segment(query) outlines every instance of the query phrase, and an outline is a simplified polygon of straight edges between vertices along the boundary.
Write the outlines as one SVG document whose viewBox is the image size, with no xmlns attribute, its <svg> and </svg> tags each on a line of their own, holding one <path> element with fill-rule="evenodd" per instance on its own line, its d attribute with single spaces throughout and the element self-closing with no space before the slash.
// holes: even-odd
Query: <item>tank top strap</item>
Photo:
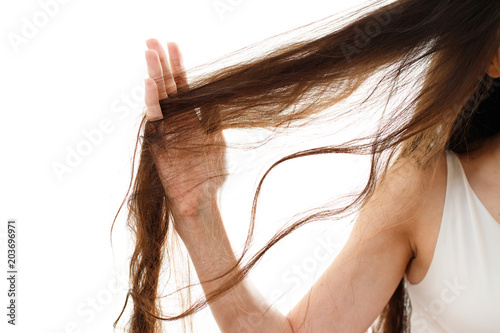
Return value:
<svg viewBox="0 0 500 333">
<path fill-rule="evenodd" d="M 491 227 L 496 228 L 500 230 L 500 225 L 486 208 L 482 202 L 476 194 L 472 188 L 465 173 L 463 166 L 459 158 L 455 153 L 451 151 L 446 151 L 451 161 L 454 174 L 454 179 L 460 183 L 465 195 L 464 197 L 468 202 L 471 208 L 475 209 L 478 216 L 481 216 L 481 222 L 490 225 L 485 227 Z"/>
<path fill-rule="evenodd" d="M 405 282 L 412 306 L 412 331 L 421 332 L 452 332 L 457 333 L 480 332 L 497 333 L 500 326 L 500 285 L 497 280 L 500 276 L 500 225 L 496 222 L 479 200 L 470 186 L 459 158 L 453 151 L 447 151 L 447 179 L 445 200 L 440 228 L 431 263 L 423 280 L 416 284 Z"/>
</svg>

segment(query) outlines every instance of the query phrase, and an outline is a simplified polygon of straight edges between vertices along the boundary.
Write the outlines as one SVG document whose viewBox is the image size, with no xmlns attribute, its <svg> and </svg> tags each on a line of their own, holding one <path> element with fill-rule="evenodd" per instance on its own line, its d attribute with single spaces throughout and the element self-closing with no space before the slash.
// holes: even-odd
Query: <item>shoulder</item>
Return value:
<svg viewBox="0 0 500 333">
<path fill-rule="evenodd" d="M 432 200 L 425 195 L 435 189 L 431 179 L 441 179 L 442 158 L 438 158 L 434 166 L 423 168 L 409 160 L 400 160 L 389 169 L 387 176 L 378 183 L 373 194 L 364 203 L 358 216 L 345 246 L 307 294 L 303 298 L 290 312 L 287 317 L 292 327 L 314 332 L 325 331 L 324 327 L 335 327 L 335 332 L 365 332 L 389 302 L 415 255 L 411 243 L 410 230 L 415 228 L 414 224 L 424 220 L 419 212 L 426 200 Z M 413 224 L 412 228 L 407 227 Z"/>
<path fill-rule="evenodd" d="M 445 151 L 438 155 L 426 166 L 421 166 L 415 161 L 409 158 L 400 158 L 389 168 L 385 176 L 378 182 L 372 195 L 364 204 L 361 211 L 369 220 L 378 222 L 372 227 L 380 229 L 386 228 L 407 241 L 414 255 L 418 252 L 420 233 L 427 228 L 430 223 L 439 222 L 442 213 L 446 191 L 447 161 L 447 155 Z"/>
</svg>

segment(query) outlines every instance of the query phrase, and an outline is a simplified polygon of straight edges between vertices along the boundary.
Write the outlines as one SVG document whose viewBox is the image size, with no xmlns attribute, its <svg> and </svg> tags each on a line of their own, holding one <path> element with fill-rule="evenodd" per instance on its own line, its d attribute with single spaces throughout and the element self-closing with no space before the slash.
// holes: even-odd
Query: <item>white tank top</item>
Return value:
<svg viewBox="0 0 500 333">
<path fill-rule="evenodd" d="M 443 215 L 435 250 L 429 269 L 422 281 L 413 285 L 404 277 L 412 306 L 411 327 L 413 333 L 439 333 L 443 332 L 464 333 L 500 333 L 500 225 L 484 206 L 470 187 L 461 163 L 455 153 L 447 150 L 447 184 Z"/>
</svg>

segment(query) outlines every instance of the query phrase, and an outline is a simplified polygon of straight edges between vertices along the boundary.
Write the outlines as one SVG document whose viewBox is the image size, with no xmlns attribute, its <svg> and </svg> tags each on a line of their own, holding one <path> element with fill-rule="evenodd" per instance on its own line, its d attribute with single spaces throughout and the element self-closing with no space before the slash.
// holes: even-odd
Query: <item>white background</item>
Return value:
<svg viewBox="0 0 500 333">
<path fill-rule="evenodd" d="M 27 0 L 1 3 L 0 16 L 2 35 L 0 52 L 1 116 L 0 127 L 2 160 L 0 173 L 1 267 L 6 276 L 6 221 L 15 218 L 18 224 L 18 325 L 14 327 L 6 324 L 7 286 L 5 277 L 0 282 L 1 332 L 16 332 L 109 332 L 124 303 L 127 287 L 128 261 L 134 244 L 125 225 L 126 207 L 120 214 L 115 224 L 113 236 L 113 251 L 110 242 L 110 226 L 128 188 L 135 140 L 143 109 L 143 80 L 147 75 L 144 58 L 145 40 L 154 36 L 165 45 L 167 41 L 177 41 L 183 53 L 186 68 L 202 64 L 263 39 L 323 18 L 358 4 L 363 1 L 208 0 L 84 1 Z M 349 158 L 332 160 L 328 157 L 315 157 L 291 162 L 274 169 L 265 182 L 258 205 L 256 250 L 292 215 L 315 207 L 358 181 L 367 168 Z M 251 279 L 269 299 L 292 289 L 274 304 L 285 314 L 299 300 L 340 250 L 349 232 L 347 224 L 319 222 L 299 230 L 273 249 L 252 272 Z M 228 154 L 228 159 L 241 171 L 266 156 L 265 164 L 230 179 L 221 193 L 221 211 L 235 250 L 239 250 L 247 232 L 251 204 L 256 184 L 271 162 L 298 149 L 297 137 L 288 137 L 256 153 Z M 207 308 L 195 317 L 195 332 L 219 332 L 211 314 Z M 63 172 L 57 173 L 54 166 L 66 165 L 71 150 L 87 150 L 87 154 Z M 227 133 L 228 141 L 252 136 L 248 133 Z M 85 133 L 102 133 L 102 138 L 91 143 Z M 179 331 L 175 323 L 166 323 L 169 332 Z"/>
</svg>

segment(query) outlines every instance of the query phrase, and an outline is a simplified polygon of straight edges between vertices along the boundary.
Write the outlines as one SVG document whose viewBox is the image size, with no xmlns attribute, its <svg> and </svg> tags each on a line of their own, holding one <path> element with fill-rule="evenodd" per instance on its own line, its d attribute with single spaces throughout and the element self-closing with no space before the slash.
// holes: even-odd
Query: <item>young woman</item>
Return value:
<svg viewBox="0 0 500 333">
<path fill-rule="evenodd" d="M 134 298 L 134 312 L 130 322 L 130 332 L 160 332 L 160 319 L 176 320 L 196 312 L 208 303 L 221 332 L 366 332 L 370 327 L 377 332 L 424 332 L 498 332 L 500 325 L 500 287 L 496 280 L 500 274 L 500 89 L 496 89 L 500 75 L 500 2 L 489 0 L 402 0 L 387 4 L 378 1 L 350 23 L 319 38 L 298 42 L 252 62 L 223 69 L 188 84 L 179 49 L 175 43 L 168 43 L 168 55 L 156 39 L 147 40 L 146 59 L 150 78 L 145 80 L 146 97 L 145 134 L 129 217 L 135 224 L 137 244 L 131 263 L 132 288 L 129 294 Z M 372 170 L 365 188 L 350 204 L 302 219 L 278 234 L 244 267 L 231 248 L 217 204 L 217 191 L 226 178 L 223 129 L 253 127 L 275 128 L 296 123 L 348 97 L 376 73 L 382 73 L 370 96 L 383 86 L 390 97 L 403 93 L 402 88 L 412 83 L 422 83 L 381 120 L 377 133 L 344 144 L 302 152 L 283 158 L 273 166 L 290 159 L 320 153 L 372 154 Z M 314 219 L 337 217 L 350 210 L 360 212 L 344 248 L 301 301 L 285 316 L 275 309 L 245 276 L 268 249 L 292 231 Z M 207 301 L 200 301 L 178 316 L 161 317 L 157 292 L 159 273 L 170 224 L 185 244 L 202 285 Z M 259 183 L 252 211 L 252 228 L 257 197 L 262 183 L 270 168 Z M 358 110 L 371 117 L 365 102 Z M 302 106 L 285 113 L 286 107 L 297 105 Z M 339 114 L 356 112 L 342 109 Z"/>
</svg>

